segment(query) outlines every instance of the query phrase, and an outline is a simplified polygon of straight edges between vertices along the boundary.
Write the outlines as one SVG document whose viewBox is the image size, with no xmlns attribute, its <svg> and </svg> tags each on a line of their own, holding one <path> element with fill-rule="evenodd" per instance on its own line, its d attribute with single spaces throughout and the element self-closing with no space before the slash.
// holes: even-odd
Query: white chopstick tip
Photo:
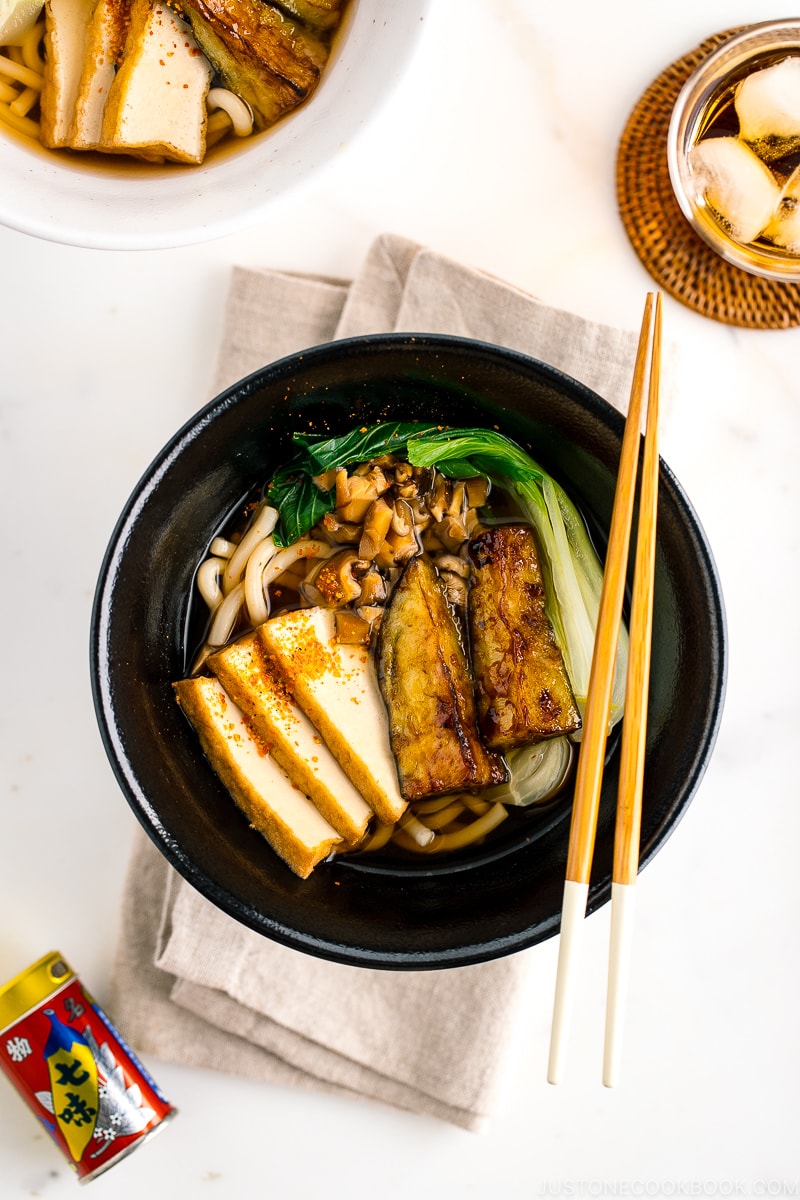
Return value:
<svg viewBox="0 0 800 1200">
<path fill-rule="evenodd" d="M 610 945 L 603 1074 L 603 1084 L 611 1089 L 619 1082 L 625 1005 L 627 993 L 633 933 L 636 890 L 635 884 L 625 884 L 612 882 Z"/>
<path fill-rule="evenodd" d="M 547 1079 L 550 1084 L 559 1084 L 563 1076 L 568 1032 L 574 994 L 576 969 L 579 957 L 579 946 L 586 913 L 589 884 L 566 879 L 564 886 L 557 972 Z"/>
</svg>

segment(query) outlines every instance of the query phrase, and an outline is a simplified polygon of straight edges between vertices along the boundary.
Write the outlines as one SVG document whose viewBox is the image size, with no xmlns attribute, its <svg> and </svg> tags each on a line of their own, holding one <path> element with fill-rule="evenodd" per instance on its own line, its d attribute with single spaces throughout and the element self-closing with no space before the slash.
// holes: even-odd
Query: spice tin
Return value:
<svg viewBox="0 0 800 1200">
<path fill-rule="evenodd" d="M 175 1111 L 61 955 L 52 951 L 0 989 L 0 1066 L 57 1143 L 82 1183 L 96 1177 L 161 1129 Z"/>
</svg>

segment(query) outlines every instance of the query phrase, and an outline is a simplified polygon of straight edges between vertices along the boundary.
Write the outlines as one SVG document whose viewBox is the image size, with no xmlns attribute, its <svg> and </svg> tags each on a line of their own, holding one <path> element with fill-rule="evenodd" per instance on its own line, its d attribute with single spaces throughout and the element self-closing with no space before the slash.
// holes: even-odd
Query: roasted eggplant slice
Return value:
<svg viewBox="0 0 800 1200">
<path fill-rule="evenodd" d="M 562 657 L 545 610 L 545 592 L 533 530 L 525 524 L 504 524 L 487 529 L 469 542 L 469 553 L 473 568 L 468 604 L 470 641 L 480 733 L 487 747 L 502 752 L 549 737 L 577 731 L 581 722 Z"/>
<path fill-rule="evenodd" d="M 312 28 L 321 31 L 326 31 L 336 28 L 341 19 L 348 0 L 280 0 L 276 5 Z"/>
<path fill-rule="evenodd" d="M 412 559 L 394 589 L 381 625 L 378 647 L 378 678 L 388 713 L 391 744 L 397 765 L 401 793 L 407 801 L 460 790 L 480 788 L 505 781 L 507 772 L 502 758 L 487 751 L 478 736 L 473 687 L 467 657 L 442 583 L 428 557 L 422 556 Z"/>
<path fill-rule="evenodd" d="M 200 47 L 221 76 L 225 85 L 248 103 L 253 111 L 256 128 L 263 128 L 273 123 L 308 97 L 315 88 L 328 55 L 327 45 L 312 31 L 286 14 L 279 6 L 257 0 L 181 0 L 180 6 Z"/>
</svg>

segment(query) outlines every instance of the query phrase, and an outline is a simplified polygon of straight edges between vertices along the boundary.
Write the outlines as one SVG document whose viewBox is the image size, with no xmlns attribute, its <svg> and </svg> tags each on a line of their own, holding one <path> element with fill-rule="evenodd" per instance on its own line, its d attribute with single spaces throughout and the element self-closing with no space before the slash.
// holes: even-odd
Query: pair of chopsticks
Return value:
<svg viewBox="0 0 800 1200">
<path fill-rule="evenodd" d="M 558 1084 L 562 1077 L 580 941 L 586 909 L 601 790 L 612 688 L 625 587 L 638 468 L 643 406 L 648 399 L 630 622 L 630 638 L 613 861 L 611 927 L 603 1077 L 605 1086 L 615 1086 L 619 1072 L 623 1014 L 632 939 L 634 890 L 638 871 L 652 625 L 654 563 L 659 462 L 657 439 L 661 345 L 661 294 L 647 296 L 620 459 L 579 756 L 568 851 L 547 1081 Z"/>
</svg>

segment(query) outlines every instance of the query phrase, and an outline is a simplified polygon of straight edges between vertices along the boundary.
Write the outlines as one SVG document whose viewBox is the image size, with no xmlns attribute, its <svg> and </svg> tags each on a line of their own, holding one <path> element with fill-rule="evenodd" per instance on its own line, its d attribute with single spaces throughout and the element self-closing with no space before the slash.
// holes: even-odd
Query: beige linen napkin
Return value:
<svg viewBox="0 0 800 1200">
<path fill-rule="evenodd" d="M 371 1098 L 476 1131 L 498 1107 L 531 972 L 531 951 L 477 966 L 430 972 L 383 972 L 325 962 L 282 947 L 241 926 L 212 906 L 173 871 L 143 834 L 138 832 L 127 876 L 110 1006 L 119 1027 L 137 1050 L 165 1060 L 219 1069 L 275 1084 L 308 1087 Z M 215 392 L 279 357 L 336 338 L 391 331 L 459 334 L 518 349 L 562 369 L 626 410 L 637 337 L 550 308 L 515 288 L 393 235 L 384 235 L 372 245 L 361 274 L 351 283 L 262 270 L 236 269 L 232 276 Z"/>
</svg>

